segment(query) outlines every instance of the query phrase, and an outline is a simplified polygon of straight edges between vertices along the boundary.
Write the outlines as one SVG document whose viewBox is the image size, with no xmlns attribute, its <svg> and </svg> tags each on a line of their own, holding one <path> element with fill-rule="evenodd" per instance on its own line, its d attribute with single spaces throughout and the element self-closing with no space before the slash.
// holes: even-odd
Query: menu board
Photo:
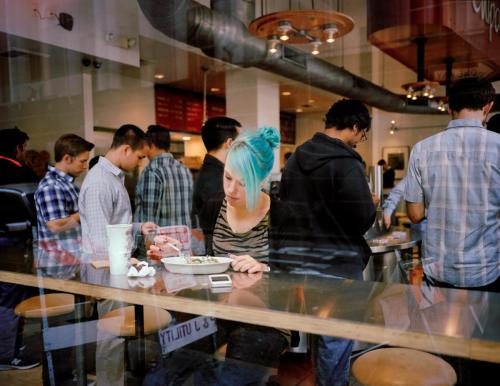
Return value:
<svg viewBox="0 0 500 386">
<path fill-rule="evenodd" d="M 155 85 L 155 103 L 156 123 L 167 128 L 172 131 L 176 131 L 194 133 L 200 133 L 203 122 L 203 95 L 162 85 Z M 225 115 L 225 99 L 211 96 L 207 96 L 207 118 Z"/>
<path fill-rule="evenodd" d="M 291 113 L 280 112 L 280 127 L 281 143 L 288 144 L 295 144 L 296 120 L 296 115 Z"/>
</svg>

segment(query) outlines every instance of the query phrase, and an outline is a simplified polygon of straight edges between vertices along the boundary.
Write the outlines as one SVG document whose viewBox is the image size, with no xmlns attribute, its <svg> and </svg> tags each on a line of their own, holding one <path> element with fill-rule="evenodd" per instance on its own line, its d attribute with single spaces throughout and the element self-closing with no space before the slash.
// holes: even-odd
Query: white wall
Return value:
<svg viewBox="0 0 500 386">
<path fill-rule="evenodd" d="M 4 128 L 16 126 L 20 129 L 28 134 L 30 138 L 28 145 L 28 149 L 42 150 L 46 150 L 50 152 L 52 157 L 54 143 L 62 134 L 69 133 L 74 133 L 81 136 L 84 136 L 83 117 L 83 103 L 82 94 L 70 96 L 51 98 L 39 100 L 22 102 L 0 106 L 0 127 Z"/>
<path fill-rule="evenodd" d="M 95 76 L 94 83 L 94 125 L 100 127 L 117 128 L 126 123 L 134 124 L 144 130 L 151 124 L 155 123 L 154 86 L 152 82 L 147 82 L 136 79 L 108 73 L 100 73 Z"/>
<path fill-rule="evenodd" d="M 138 67 L 139 63 L 139 45 L 125 49 L 105 41 L 106 34 L 113 33 L 117 36 L 124 36 L 138 39 L 138 3 L 133 0 L 96 0 L 92 1 L 88 0 L 0 0 L 0 31 L 95 56 Z M 62 12 L 70 14 L 74 17 L 73 29 L 69 31 L 62 28 L 57 19 L 50 14 L 58 14 Z M 35 7 L 40 14 L 34 12 Z"/>
</svg>

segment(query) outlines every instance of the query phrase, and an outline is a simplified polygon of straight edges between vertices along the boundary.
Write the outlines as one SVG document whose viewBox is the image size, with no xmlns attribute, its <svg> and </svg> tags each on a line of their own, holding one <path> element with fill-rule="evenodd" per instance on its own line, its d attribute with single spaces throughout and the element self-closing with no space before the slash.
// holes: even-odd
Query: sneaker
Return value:
<svg viewBox="0 0 500 386">
<path fill-rule="evenodd" d="M 9 370 L 25 370 L 30 369 L 36 367 L 40 365 L 40 361 L 33 360 L 33 361 L 24 360 L 23 358 L 14 358 L 11 362 L 10 364 L 0 364 L 0 371 Z"/>
</svg>

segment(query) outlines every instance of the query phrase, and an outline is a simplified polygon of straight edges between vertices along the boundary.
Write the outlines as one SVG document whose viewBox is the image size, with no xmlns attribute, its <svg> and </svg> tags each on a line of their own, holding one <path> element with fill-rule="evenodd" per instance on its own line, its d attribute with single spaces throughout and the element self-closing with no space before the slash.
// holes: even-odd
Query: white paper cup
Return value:
<svg viewBox="0 0 500 386">
<path fill-rule="evenodd" d="M 106 230 L 108 241 L 108 253 L 110 265 L 110 271 L 111 275 L 126 275 L 128 270 L 128 262 L 131 254 L 132 240 L 132 224 L 115 224 L 113 225 L 107 225 Z"/>
</svg>

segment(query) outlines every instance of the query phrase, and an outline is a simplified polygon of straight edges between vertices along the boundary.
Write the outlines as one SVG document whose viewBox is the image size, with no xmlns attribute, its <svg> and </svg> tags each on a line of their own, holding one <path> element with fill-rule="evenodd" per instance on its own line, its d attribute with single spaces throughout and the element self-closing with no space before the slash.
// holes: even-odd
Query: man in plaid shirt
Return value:
<svg viewBox="0 0 500 386">
<path fill-rule="evenodd" d="M 405 194 L 409 219 L 417 224 L 427 217 L 428 223 L 423 242 L 424 250 L 423 262 L 425 277 L 428 282 L 437 286 L 466 288 L 500 292 L 500 135 L 487 130 L 483 125 L 495 99 L 495 91 L 490 82 L 474 77 L 459 79 L 449 90 L 449 108 L 452 118 L 445 130 L 414 145 L 410 159 Z"/>
<path fill-rule="evenodd" d="M 74 179 L 87 170 L 90 151 L 95 145 L 74 134 L 65 134 L 58 139 L 54 146 L 55 166 L 48 166 L 48 171 L 40 183 L 35 193 L 35 201 L 37 212 L 38 226 L 37 231 L 39 248 L 45 250 L 65 250 L 78 253 L 81 233 L 80 226 L 80 217 L 78 207 L 78 199 L 79 189 L 74 183 Z"/>
<path fill-rule="evenodd" d="M 136 197 L 135 201 L 136 209 L 134 217 L 134 222 L 153 222 L 160 226 L 181 225 L 191 226 L 191 220 L 190 216 L 192 204 L 193 181 L 191 173 L 187 167 L 173 158 L 172 154 L 168 152 L 170 145 L 170 135 L 166 128 L 156 125 L 150 125 L 147 132 L 147 141 L 150 148 L 148 156 L 150 162 L 140 176 L 136 190 Z"/>
</svg>

